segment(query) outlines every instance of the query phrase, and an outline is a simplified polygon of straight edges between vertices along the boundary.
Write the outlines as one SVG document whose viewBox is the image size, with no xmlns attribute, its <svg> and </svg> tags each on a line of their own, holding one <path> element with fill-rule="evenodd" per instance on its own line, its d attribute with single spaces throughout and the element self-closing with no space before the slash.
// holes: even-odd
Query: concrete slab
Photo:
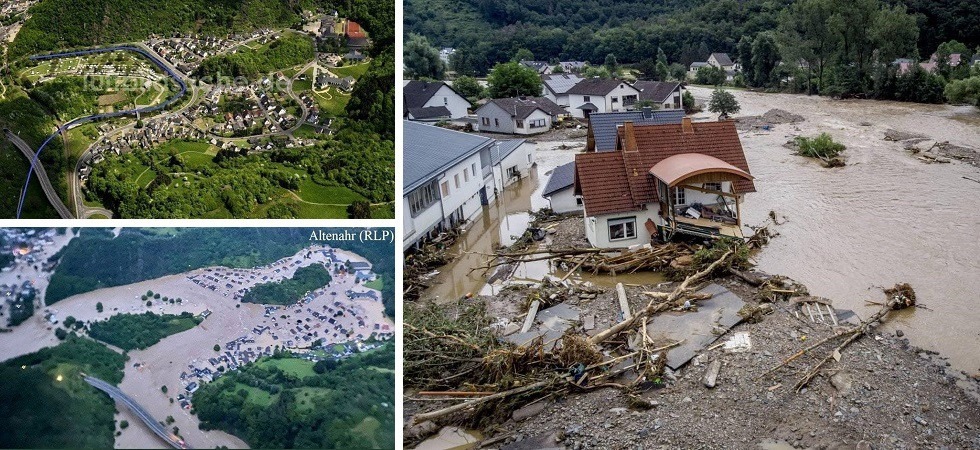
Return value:
<svg viewBox="0 0 980 450">
<path fill-rule="evenodd" d="M 558 339 L 571 327 L 580 320 L 580 314 L 577 309 L 565 303 L 563 303 L 541 310 L 534 319 L 534 324 L 528 332 L 522 333 L 517 333 L 503 337 L 504 340 L 518 345 L 525 345 L 540 336 L 543 336 L 546 344 Z"/>
<path fill-rule="evenodd" d="M 691 360 L 697 352 L 707 347 L 717 340 L 719 336 L 713 333 L 713 329 L 720 328 L 726 331 L 743 319 L 737 313 L 746 304 L 740 297 L 718 284 L 711 284 L 698 292 L 713 294 L 712 298 L 698 303 L 698 312 L 668 312 L 660 314 L 649 323 L 647 330 L 649 336 L 659 343 L 683 341 L 681 345 L 670 350 L 667 357 L 667 366 L 676 370 Z"/>
</svg>

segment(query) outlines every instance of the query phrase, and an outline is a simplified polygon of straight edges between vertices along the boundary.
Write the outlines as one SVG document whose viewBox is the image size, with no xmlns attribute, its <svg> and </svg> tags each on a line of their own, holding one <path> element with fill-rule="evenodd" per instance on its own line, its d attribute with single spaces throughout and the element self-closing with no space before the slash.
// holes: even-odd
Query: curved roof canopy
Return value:
<svg viewBox="0 0 980 450">
<path fill-rule="evenodd" d="M 671 156 L 660 161 L 650 169 L 649 173 L 672 187 L 689 178 L 700 175 L 711 173 L 729 174 L 731 181 L 742 179 L 750 181 L 754 179 L 752 175 L 733 165 L 712 156 L 699 153 L 685 153 Z"/>
</svg>

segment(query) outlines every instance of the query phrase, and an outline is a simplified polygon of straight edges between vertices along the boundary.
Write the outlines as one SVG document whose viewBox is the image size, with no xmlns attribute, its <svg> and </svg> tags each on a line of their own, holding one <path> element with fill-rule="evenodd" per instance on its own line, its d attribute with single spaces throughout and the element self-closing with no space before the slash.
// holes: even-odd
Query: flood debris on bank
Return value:
<svg viewBox="0 0 980 450">
<path fill-rule="evenodd" d="M 406 446 L 413 446 L 448 425 L 479 429 L 486 438 L 479 446 L 499 448 L 616 448 L 658 445 L 689 447 L 723 442 L 751 448 L 765 440 L 800 447 L 868 442 L 886 447 L 935 445 L 980 446 L 980 412 L 940 368 L 923 362 L 903 339 L 881 334 L 877 327 L 899 312 L 915 308 L 914 289 L 905 283 L 886 290 L 878 311 L 863 320 L 851 312 L 832 309 L 832 301 L 811 296 L 805 287 L 787 278 L 752 271 L 748 264 L 750 247 L 763 245 L 773 234 L 764 226 L 750 242 L 720 241 L 709 247 L 689 246 L 685 265 L 666 263 L 677 281 L 655 285 L 623 285 L 608 289 L 577 281 L 568 275 L 587 270 L 585 261 L 597 261 L 603 254 L 587 248 L 509 248 L 494 256 L 482 271 L 546 257 L 567 268 L 567 275 L 547 277 L 539 283 L 507 283 L 496 295 L 447 303 L 408 302 L 405 313 Z M 552 227 L 552 236 L 561 232 L 564 221 Z"/>
<path fill-rule="evenodd" d="M 439 267 L 443 266 L 452 261 L 453 257 L 448 251 L 462 232 L 458 229 L 454 229 L 440 234 L 433 239 L 427 241 L 421 247 L 410 252 L 406 252 L 403 267 L 403 298 L 412 301 L 417 300 L 423 291 L 430 286 L 430 280 Z"/>
<path fill-rule="evenodd" d="M 949 163 L 953 160 L 961 161 L 980 168 L 980 153 L 977 149 L 956 145 L 946 141 L 938 141 L 921 134 L 890 129 L 885 131 L 884 140 L 901 143 L 906 151 L 915 158 L 927 164 L 942 163 Z"/>
<path fill-rule="evenodd" d="M 775 125 L 786 124 L 796 124 L 806 121 L 803 116 L 780 109 L 771 109 L 760 116 L 748 116 L 735 118 L 736 128 L 741 131 L 771 131 Z"/>
</svg>

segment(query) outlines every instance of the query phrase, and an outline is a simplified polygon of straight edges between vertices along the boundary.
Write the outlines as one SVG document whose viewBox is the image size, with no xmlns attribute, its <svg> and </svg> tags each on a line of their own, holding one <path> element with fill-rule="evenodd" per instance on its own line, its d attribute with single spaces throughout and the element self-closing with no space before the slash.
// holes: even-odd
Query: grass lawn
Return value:
<svg viewBox="0 0 980 450">
<path fill-rule="evenodd" d="M 316 132 L 316 128 L 309 124 L 304 124 L 293 133 L 295 137 L 303 139 L 313 139 L 321 135 Z"/>
<path fill-rule="evenodd" d="M 341 204 L 346 205 L 359 200 L 366 200 L 363 196 L 343 186 L 325 186 L 317 183 L 309 179 L 303 179 L 300 183 L 300 188 L 297 194 L 303 200 L 310 203 L 329 204 Z"/>
<path fill-rule="evenodd" d="M 319 398 L 327 397 L 331 390 L 327 388 L 306 387 L 302 387 L 291 390 L 295 393 L 296 403 L 296 412 L 305 412 L 313 409 L 316 403 L 316 399 Z"/>
<path fill-rule="evenodd" d="M 358 79 L 364 75 L 368 69 L 370 63 L 361 63 L 361 64 L 331 68 L 329 70 L 337 75 L 341 78 L 348 76 L 352 76 L 356 79 Z"/>
<path fill-rule="evenodd" d="M 267 407 L 271 405 L 275 397 L 267 391 L 240 383 L 236 383 L 234 391 L 237 392 L 244 389 L 248 394 L 246 399 L 247 401 L 262 407 Z"/>
<path fill-rule="evenodd" d="M 108 217 L 102 214 L 99 214 L 97 213 L 90 216 L 89 215 L 89 219 L 108 219 Z"/>
<path fill-rule="evenodd" d="M 384 286 L 384 278 L 379 276 L 376 280 L 364 283 L 364 287 L 381 291 Z"/>
<path fill-rule="evenodd" d="M 157 174 L 155 171 L 151 170 L 148 166 L 144 166 L 140 165 L 139 167 L 144 169 L 138 172 L 138 176 L 135 182 L 141 188 L 145 188 L 152 180 L 156 178 Z"/>
<path fill-rule="evenodd" d="M 314 93 L 313 98 L 321 112 L 327 116 L 332 117 L 338 117 L 344 115 L 346 105 L 350 99 L 350 95 L 340 93 L 335 89 L 331 88 L 323 93 Z"/>
<path fill-rule="evenodd" d="M 313 369 L 314 363 L 303 359 L 293 358 L 285 358 L 281 359 L 267 359 L 260 364 L 267 367 L 269 366 L 273 366 L 277 367 L 284 372 L 296 376 L 301 379 L 306 377 L 315 375 Z"/>
<path fill-rule="evenodd" d="M 293 90 L 298 93 L 313 90 L 313 70 L 312 68 L 303 73 L 307 79 L 303 80 L 298 79 L 293 82 Z"/>
<path fill-rule="evenodd" d="M 365 441 L 370 443 L 370 448 L 380 448 L 380 447 L 377 441 L 377 432 L 381 424 L 376 418 L 368 416 L 363 419 L 359 424 L 350 430 L 363 437 Z"/>
<path fill-rule="evenodd" d="M 72 160 L 76 160 L 98 137 L 98 132 L 95 123 L 89 123 L 75 128 L 69 131 L 67 137 L 67 150 Z"/>
<path fill-rule="evenodd" d="M 393 203 L 387 203 L 389 204 L 373 205 L 371 207 L 371 219 L 395 219 L 394 207 Z"/>
<path fill-rule="evenodd" d="M 299 218 L 310 219 L 346 219 L 349 217 L 347 213 L 347 206 L 335 206 L 317 205 L 299 202 L 298 204 L 299 214 Z"/>
</svg>

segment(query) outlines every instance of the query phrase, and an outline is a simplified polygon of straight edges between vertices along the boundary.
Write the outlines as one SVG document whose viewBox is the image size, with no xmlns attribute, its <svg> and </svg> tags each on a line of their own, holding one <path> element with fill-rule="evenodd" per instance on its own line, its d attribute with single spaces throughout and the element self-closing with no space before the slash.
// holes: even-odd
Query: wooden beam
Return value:
<svg viewBox="0 0 980 450">
<path fill-rule="evenodd" d="M 535 320 L 540 304 L 540 300 L 534 300 L 531 304 L 522 327 L 521 329 L 521 333 L 525 333 L 529 331 Z"/>
<path fill-rule="evenodd" d="M 616 288 L 618 296 L 619 302 L 620 307 L 623 314 L 623 320 L 629 320 L 632 318 L 632 314 L 630 310 L 629 304 L 626 296 L 625 289 L 622 283 L 617 283 Z"/>
<path fill-rule="evenodd" d="M 731 193 L 727 193 L 723 191 L 710 190 L 694 186 L 688 185 L 681 185 L 680 187 L 697 191 L 710 194 L 715 194 L 730 198 L 736 198 L 737 200 L 737 195 Z"/>
</svg>

